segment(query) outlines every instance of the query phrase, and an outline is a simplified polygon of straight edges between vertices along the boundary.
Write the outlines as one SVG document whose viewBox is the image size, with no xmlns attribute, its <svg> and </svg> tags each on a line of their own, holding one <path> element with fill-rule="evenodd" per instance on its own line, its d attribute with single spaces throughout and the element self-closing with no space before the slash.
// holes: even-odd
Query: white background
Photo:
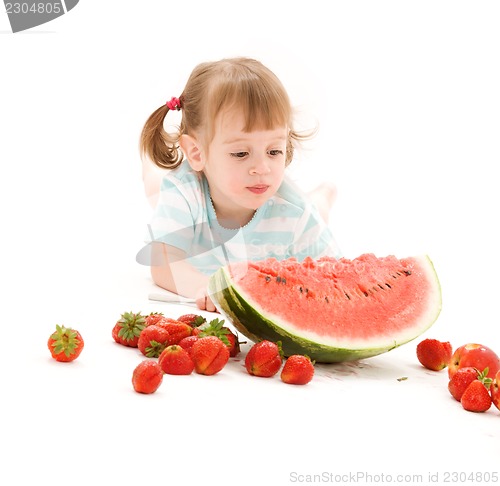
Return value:
<svg viewBox="0 0 500 486">
<path fill-rule="evenodd" d="M 476 441 L 470 453 L 479 458 L 485 454 L 498 458 L 499 414 L 469 415 L 448 400 L 445 375 L 425 374 L 415 363 L 413 344 L 374 361 L 372 372 L 326 393 L 328 369 L 313 387 L 285 389 L 276 382 L 238 384 L 238 380 L 221 381 L 226 394 L 195 376 L 187 388 L 186 403 L 164 391 L 150 400 L 132 393 L 113 373 L 130 358 L 109 343 L 112 324 L 124 310 L 149 310 L 147 269 L 135 264 L 150 213 L 142 188 L 138 138 L 146 116 L 171 97 L 179 95 L 192 68 L 199 62 L 240 55 L 259 58 L 281 78 L 300 114 L 320 124 L 320 135 L 303 150 L 290 171 L 308 189 L 326 178 L 334 181 L 339 191 L 330 222 L 343 252 L 350 258 L 364 252 L 402 256 L 426 253 L 433 260 L 443 288 L 442 314 L 427 336 L 451 341 L 454 347 L 475 340 L 500 351 L 498 304 L 498 212 L 500 205 L 497 168 L 500 157 L 500 8 L 497 2 L 392 1 L 350 2 L 297 1 L 205 2 L 82 0 L 71 12 L 56 20 L 23 33 L 11 34 L 6 13 L 0 12 L 0 204 L 4 231 L 1 240 L 2 309 L 5 345 L 1 360 L 8 381 L 2 388 L 2 403 L 8 402 L 10 433 L 0 435 L 12 452 L 7 461 L 19 475 L 19 485 L 31 474 L 40 479 L 56 472 L 45 465 L 50 456 L 67 475 L 71 468 L 64 460 L 82 461 L 81 485 L 97 478 L 96 465 L 123 484 L 140 481 L 137 470 L 122 471 L 133 464 L 136 447 L 143 468 L 148 447 L 155 449 L 149 475 L 164 485 L 180 478 L 182 467 L 197 478 L 215 476 L 213 463 L 221 461 L 222 484 L 249 484 L 265 477 L 261 468 L 272 465 L 271 484 L 288 484 L 293 468 L 311 473 L 353 471 L 424 473 L 433 468 L 463 467 L 466 454 L 459 429 L 465 423 L 465 436 Z M 56 322 L 78 327 L 89 336 L 81 362 L 63 370 L 49 362 L 44 343 Z M 89 445 L 57 449 L 76 424 L 84 422 L 82 433 Z M 418 375 L 408 395 L 393 391 L 397 374 L 411 372 Z M 180 422 L 182 416 L 189 422 L 169 433 L 164 421 Z M 59 389 L 55 376 L 69 380 Z M 120 422 L 109 424 L 115 410 Z M 172 453 L 177 440 L 184 450 Z M 87 404 L 81 395 L 96 398 Z M 239 392 L 227 395 L 227 386 Z"/>
</svg>

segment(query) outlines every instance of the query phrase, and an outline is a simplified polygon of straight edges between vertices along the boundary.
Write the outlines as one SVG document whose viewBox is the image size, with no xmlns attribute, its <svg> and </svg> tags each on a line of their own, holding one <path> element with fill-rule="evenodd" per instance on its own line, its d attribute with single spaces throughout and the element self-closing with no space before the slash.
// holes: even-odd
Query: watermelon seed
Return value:
<svg viewBox="0 0 500 486">
<path fill-rule="evenodd" d="M 267 275 L 265 278 L 265 281 L 268 282 L 271 280 L 271 277 Z"/>
<path fill-rule="evenodd" d="M 393 288 L 389 285 L 391 284 L 386 283 L 385 285 L 389 288 Z"/>
<path fill-rule="evenodd" d="M 281 282 L 281 277 L 277 276 L 276 278 L 276 282 L 279 283 Z"/>
<path fill-rule="evenodd" d="M 411 271 L 407 270 L 402 271 L 404 272 L 406 276 L 407 276 L 411 275 Z"/>
<path fill-rule="evenodd" d="M 348 300 L 351 300 L 350 296 L 345 292 L 344 293 Z"/>
<path fill-rule="evenodd" d="M 300 285 L 299 289 L 300 293 L 303 293 L 303 289 Z"/>
<path fill-rule="evenodd" d="M 382 285 L 378 284 L 378 285 L 380 288 L 380 289 L 384 290 L 384 287 Z"/>
<path fill-rule="evenodd" d="M 325 296 L 325 300 L 328 304 L 329 302 L 329 300 L 327 296 Z"/>
</svg>

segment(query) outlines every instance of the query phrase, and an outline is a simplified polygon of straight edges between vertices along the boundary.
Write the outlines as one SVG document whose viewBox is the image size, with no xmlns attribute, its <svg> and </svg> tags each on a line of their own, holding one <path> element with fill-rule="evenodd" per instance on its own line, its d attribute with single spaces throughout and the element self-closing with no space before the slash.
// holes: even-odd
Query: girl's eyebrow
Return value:
<svg viewBox="0 0 500 486">
<path fill-rule="evenodd" d="M 230 138 L 226 140 L 223 140 L 222 143 L 227 145 L 230 144 L 236 143 L 247 142 L 249 138 L 245 137 L 236 137 L 234 138 Z M 277 142 L 282 142 L 287 140 L 287 135 L 282 135 L 284 136 L 276 136 L 268 141 L 272 143 Z"/>
</svg>

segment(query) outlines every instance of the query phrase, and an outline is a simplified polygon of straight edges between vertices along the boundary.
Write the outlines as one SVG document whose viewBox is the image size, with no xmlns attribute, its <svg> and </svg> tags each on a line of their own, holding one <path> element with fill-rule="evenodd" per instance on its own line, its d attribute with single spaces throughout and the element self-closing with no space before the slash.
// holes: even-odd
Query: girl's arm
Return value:
<svg viewBox="0 0 500 486">
<path fill-rule="evenodd" d="M 154 282 L 158 286 L 182 296 L 196 299 L 196 304 L 201 310 L 214 311 L 216 310 L 214 305 L 207 293 L 207 288 L 209 277 L 201 273 L 185 260 L 185 252 L 177 248 L 158 242 L 152 242 L 152 261 L 159 264 L 151 267 L 151 275 Z"/>
</svg>

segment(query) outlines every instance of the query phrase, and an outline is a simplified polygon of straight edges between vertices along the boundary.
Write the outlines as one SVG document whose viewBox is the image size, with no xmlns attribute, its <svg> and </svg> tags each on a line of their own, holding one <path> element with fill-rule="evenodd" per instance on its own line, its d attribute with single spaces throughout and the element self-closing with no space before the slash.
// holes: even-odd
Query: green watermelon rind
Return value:
<svg viewBox="0 0 500 486">
<path fill-rule="evenodd" d="M 323 344 L 289 332 L 275 322 L 259 312 L 247 302 L 230 277 L 227 267 L 222 267 L 214 273 L 210 279 L 208 288 L 210 296 L 220 313 L 228 319 L 238 331 L 253 341 L 269 340 L 274 342 L 281 341 L 284 355 L 289 356 L 293 354 L 306 354 L 312 359 L 319 363 L 332 363 L 358 360 L 373 357 L 387 352 L 411 341 L 429 329 L 438 318 L 441 308 L 441 289 L 431 260 L 426 255 L 425 259 L 428 265 L 429 273 L 435 279 L 436 289 L 439 294 L 439 299 L 436 303 L 434 315 L 429 317 L 426 325 L 418 327 L 415 332 L 405 339 L 396 340 L 381 346 L 358 348 L 337 347 Z"/>
</svg>

